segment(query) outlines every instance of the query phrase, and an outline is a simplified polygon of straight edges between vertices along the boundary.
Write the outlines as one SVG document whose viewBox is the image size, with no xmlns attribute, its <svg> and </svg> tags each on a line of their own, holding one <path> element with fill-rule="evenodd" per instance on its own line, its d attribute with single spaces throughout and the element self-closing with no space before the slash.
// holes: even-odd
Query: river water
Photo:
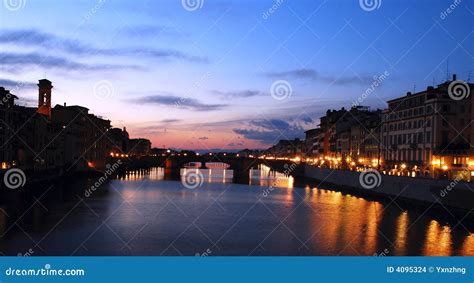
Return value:
<svg viewBox="0 0 474 283">
<path fill-rule="evenodd" d="M 443 217 L 442 212 L 432 213 L 418 209 L 402 207 L 396 203 L 359 197 L 332 190 L 318 188 L 313 184 L 306 184 L 263 167 L 251 171 L 250 182 L 245 184 L 232 183 L 232 171 L 220 169 L 205 170 L 191 169 L 182 169 L 183 177 L 195 172 L 199 180 L 195 189 L 184 180 L 166 180 L 163 168 L 134 171 L 100 185 L 97 190 L 89 190 L 96 180 L 80 178 L 52 185 L 46 185 L 35 193 L 10 193 L 2 197 L 0 208 L 0 254 L 9 255 L 262 255 L 474 255 L 474 231 L 469 225 Z"/>
</svg>

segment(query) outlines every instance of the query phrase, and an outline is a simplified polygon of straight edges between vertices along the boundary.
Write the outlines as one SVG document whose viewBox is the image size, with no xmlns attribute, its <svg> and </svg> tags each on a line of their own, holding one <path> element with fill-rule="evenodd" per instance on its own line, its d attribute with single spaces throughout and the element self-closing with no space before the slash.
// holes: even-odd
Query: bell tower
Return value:
<svg viewBox="0 0 474 283">
<path fill-rule="evenodd" d="M 41 79 L 38 84 L 39 90 L 38 104 L 38 108 L 37 112 L 46 116 L 50 119 L 51 119 L 51 93 L 53 86 L 52 87 L 52 82 L 46 79 Z"/>
</svg>

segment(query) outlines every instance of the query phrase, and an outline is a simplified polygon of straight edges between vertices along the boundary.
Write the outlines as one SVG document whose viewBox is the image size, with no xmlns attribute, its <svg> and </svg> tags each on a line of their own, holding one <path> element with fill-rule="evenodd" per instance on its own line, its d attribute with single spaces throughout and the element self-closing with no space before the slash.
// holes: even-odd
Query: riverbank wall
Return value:
<svg viewBox="0 0 474 283">
<path fill-rule="evenodd" d="M 304 177 L 310 179 L 317 181 L 321 186 L 328 186 L 363 194 L 374 195 L 386 197 L 392 200 L 398 200 L 410 203 L 416 205 L 423 205 L 429 207 L 439 208 L 447 213 L 452 213 L 462 217 L 474 218 L 474 184 L 458 181 L 426 179 L 385 175 L 378 173 L 371 176 L 376 185 L 372 188 L 366 189 L 368 180 L 362 181 L 363 177 L 360 172 L 343 170 L 336 170 L 316 167 L 309 165 L 304 165 Z"/>
</svg>

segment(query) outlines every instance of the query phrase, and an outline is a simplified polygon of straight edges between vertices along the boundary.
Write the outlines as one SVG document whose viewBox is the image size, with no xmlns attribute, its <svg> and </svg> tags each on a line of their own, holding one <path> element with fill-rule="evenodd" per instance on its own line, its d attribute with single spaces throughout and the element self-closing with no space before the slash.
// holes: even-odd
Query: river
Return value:
<svg viewBox="0 0 474 283">
<path fill-rule="evenodd" d="M 182 169 L 183 176 L 193 171 L 202 178 L 195 188 L 188 188 L 182 180 L 166 180 L 164 169 L 158 168 L 129 172 L 125 175 L 99 185 L 97 190 L 89 190 L 97 180 L 79 178 L 52 185 L 47 185 L 33 193 L 22 193 L 10 192 L 2 198 L 0 206 L 0 253 L 6 255 L 209 255 L 448 255 L 474 255 L 474 230 L 466 224 L 440 217 L 433 217 L 433 213 L 418 209 L 401 207 L 396 203 L 374 199 L 370 199 L 316 187 L 261 167 L 251 171 L 250 182 L 245 184 L 232 183 L 232 170 L 216 169 L 208 170 Z"/>
</svg>

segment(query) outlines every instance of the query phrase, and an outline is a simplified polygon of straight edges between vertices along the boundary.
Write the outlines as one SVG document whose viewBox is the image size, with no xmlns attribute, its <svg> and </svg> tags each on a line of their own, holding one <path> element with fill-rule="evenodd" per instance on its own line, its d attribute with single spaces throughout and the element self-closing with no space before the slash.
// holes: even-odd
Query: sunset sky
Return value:
<svg viewBox="0 0 474 283">
<path fill-rule="evenodd" d="M 19 0 L 20 6 L 0 5 L 0 85 L 11 89 L 14 94 L 20 97 L 19 104 L 36 105 L 36 84 L 38 79 L 47 78 L 53 82 L 53 104 L 83 105 L 93 113 L 110 119 L 115 127 L 126 127 L 132 137 L 148 137 L 156 148 L 161 146 L 192 149 L 219 149 L 265 148 L 280 139 L 304 138 L 303 130 L 318 126 L 320 116 L 329 108 L 349 107 L 374 83 L 374 77 L 387 73 L 387 78 L 361 103 L 374 109 L 385 107 L 386 100 L 445 80 L 448 72 L 458 74 L 458 78 L 474 81 L 474 1 L 465 1 L 446 12 L 454 1 L 437 1 L 379 0 L 380 7 L 370 11 L 357 0 L 335 1 L 236 1 L 201 0 L 187 1 L 203 5 L 195 9 L 180 0 L 154 1 L 48 1 Z M 278 99 L 271 95 L 272 83 L 284 80 L 291 86 L 291 93 Z"/>
</svg>

